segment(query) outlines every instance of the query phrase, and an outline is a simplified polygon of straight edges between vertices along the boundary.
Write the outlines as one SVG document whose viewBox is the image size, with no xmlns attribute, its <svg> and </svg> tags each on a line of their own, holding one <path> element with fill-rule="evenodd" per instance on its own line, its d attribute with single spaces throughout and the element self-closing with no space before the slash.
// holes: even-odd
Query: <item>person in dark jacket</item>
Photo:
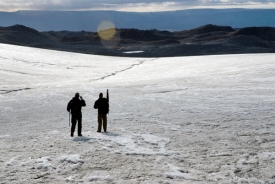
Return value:
<svg viewBox="0 0 275 184">
<path fill-rule="evenodd" d="M 107 99 L 105 98 L 103 98 L 103 94 L 101 92 L 99 95 L 99 99 L 95 101 L 94 108 L 97 109 L 98 109 L 98 131 L 96 132 L 101 132 L 102 122 L 103 124 L 103 128 L 104 132 L 107 132 L 107 115 L 109 111 L 109 103 Z"/>
<path fill-rule="evenodd" d="M 74 135 L 75 127 L 76 127 L 76 123 L 78 123 L 78 136 L 82 136 L 82 113 L 81 111 L 82 107 L 86 106 L 85 100 L 78 94 L 80 93 L 76 93 L 74 97 L 70 101 L 67 106 L 67 111 L 71 113 L 72 114 L 71 123 L 72 123 L 71 130 L 71 137 L 75 136 Z"/>
</svg>

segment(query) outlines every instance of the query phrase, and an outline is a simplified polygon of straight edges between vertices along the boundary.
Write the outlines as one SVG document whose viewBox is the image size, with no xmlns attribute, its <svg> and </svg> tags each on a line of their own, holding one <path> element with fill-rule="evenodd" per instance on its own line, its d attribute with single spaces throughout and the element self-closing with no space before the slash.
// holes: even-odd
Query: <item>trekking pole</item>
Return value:
<svg viewBox="0 0 275 184">
<path fill-rule="evenodd" d="M 69 112 L 69 128 L 70 126 L 70 110 Z"/>
<path fill-rule="evenodd" d="M 107 92 L 106 97 L 109 104 L 109 93 L 107 88 Z"/>
<path fill-rule="evenodd" d="M 109 92 L 107 88 L 107 92 L 106 97 L 109 105 Z M 109 108 L 108 110 L 108 116 L 109 114 Z"/>
</svg>

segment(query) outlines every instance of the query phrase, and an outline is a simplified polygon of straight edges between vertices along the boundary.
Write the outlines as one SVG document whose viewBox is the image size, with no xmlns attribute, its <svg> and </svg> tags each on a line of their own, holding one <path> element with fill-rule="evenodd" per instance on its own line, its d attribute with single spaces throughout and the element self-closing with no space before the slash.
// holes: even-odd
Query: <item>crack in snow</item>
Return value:
<svg viewBox="0 0 275 184">
<path fill-rule="evenodd" d="M 35 76 L 33 75 L 37 76 L 39 75 L 33 74 L 22 72 L 14 71 L 12 70 L 0 69 L 2 71 L 14 73 L 19 74 L 28 75 Z"/>
<path fill-rule="evenodd" d="M 9 93 L 21 91 L 33 89 L 31 88 L 21 88 L 21 89 L 7 90 L 0 90 L 1 91 L 5 91 L 1 93 L 0 94 L 8 94 Z"/>
<path fill-rule="evenodd" d="M 92 81 L 96 81 L 103 80 L 109 77 L 114 76 L 118 74 L 126 71 L 131 69 L 135 66 L 138 66 L 143 64 L 144 62 L 145 64 L 145 60 L 140 60 L 142 61 L 137 61 L 140 63 L 133 64 L 129 66 L 130 67 L 120 70 L 116 71 L 108 75 L 102 77 L 98 79 L 95 79 Z M 150 61 L 154 60 L 156 59 L 153 59 Z"/>
</svg>

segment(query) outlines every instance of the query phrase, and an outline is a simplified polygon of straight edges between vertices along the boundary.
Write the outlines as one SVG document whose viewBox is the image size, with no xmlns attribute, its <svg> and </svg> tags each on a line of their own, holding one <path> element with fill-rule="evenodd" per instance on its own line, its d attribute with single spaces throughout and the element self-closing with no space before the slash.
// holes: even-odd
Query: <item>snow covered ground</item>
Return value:
<svg viewBox="0 0 275 184">
<path fill-rule="evenodd" d="M 157 58 L 126 58 L 98 56 L 47 50 L 0 44 L 0 183 L 124 183 L 157 183 L 161 184 L 196 183 L 275 183 L 275 54 L 260 54 Z M 78 91 L 86 101 L 87 106 L 83 108 L 83 137 L 70 138 L 69 117 L 66 107 L 68 102 Z M 92 107 L 100 92 L 105 92 L 108 87 L 110 94 L 110 113 L 108 117 L 108 133 L 97 133 L 97 111 Z"/>
</svg>

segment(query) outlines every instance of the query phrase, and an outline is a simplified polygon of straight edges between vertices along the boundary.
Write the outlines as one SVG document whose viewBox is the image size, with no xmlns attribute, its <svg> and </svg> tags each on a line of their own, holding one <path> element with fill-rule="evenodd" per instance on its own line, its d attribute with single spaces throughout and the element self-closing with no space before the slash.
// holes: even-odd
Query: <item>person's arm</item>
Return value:
<svg viewBox="0 0 275 184">
<path fill-rule="evenodd" d="M 67 111 L 70 112 L 71 108 L 71 102 L 70 100 L 67 106 Z"/>
<path fill-rule="evenodd" d="M 82 106 L 86 107 L 84 106 L 86 106 L 85 99 L 84 101 L 81 95 L 80 97 L 82 104 Z"/>
<path fill-rule="evenodd" d="M 98 101 L 95 101 L 94 108 L 94 109 L 98 109 Z"/>
</svg>

